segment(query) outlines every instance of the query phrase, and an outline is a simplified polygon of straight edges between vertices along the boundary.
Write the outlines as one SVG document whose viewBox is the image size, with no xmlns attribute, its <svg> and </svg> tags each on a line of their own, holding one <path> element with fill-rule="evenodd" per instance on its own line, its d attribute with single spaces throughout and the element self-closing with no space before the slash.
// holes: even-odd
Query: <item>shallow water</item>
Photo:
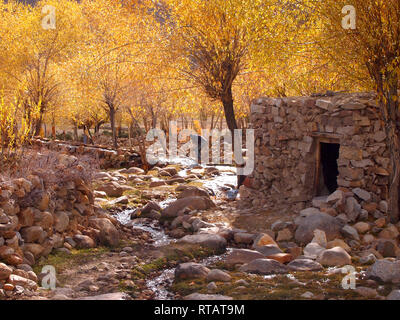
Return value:
<svg viewBox="0 0 400 320">
<path fill-rule="evenodd" d="M 156 247 L 164 246 L 176 241 L 168 236 L 160 226 L 157 221 L 153 221 L 142 219 L 130 219 L 135 210 L 126 210 L 115 215 L 115 216 L 121 224 L 145 231 L 149 233 L 154 241 L 152 244 Z M 228 166 L 210 166 L 217 168 L 221 174 L 205 180 L 199 180 L 204 187 L 213 191 L 217 198 L 222 198 L 226 196 L 226 192 L 233 189 L 231 188 L 237 184 L 236 168 Z M 147 287 L 155 293 L 154 299 L 159 300 L 169 300 L 174 299 L 174 294 L 169 292 L 169 288 L 172 284 L 174 280 L 174 273 L 175 269 L 165 269 L 159 276 L 147 281 Z M 174 164 L 179 164 L 187 168 L 180 171 L 178 174 L 183 177 L 188 176 L 188 168 L 197 162 L 189 158 L 179 157 L 167 162 Z M 206 258 L 198 263 L 208 266 L 213 265 L 222 260 L 233 250 L 228 248 L 226 253 L 222 255 L 217 255 Z M 175 198 L 169 198 L 159 203 L 162 208 L 167 207 L 170 203 L 176 200 Z M 204 169 L 198 169 L 199 173 Z M 194 173 L 197 169 L 192 171 Z"/>
<path fill-rule="evenodd" d="M 115 214 L 115 216 L 120 223 L 126 226 L 132 226 L 133 229 L 139 229 L 149 233 L 151 237 L 154 241 L 152 244 L 156 247 L 167 245 L 177 240 L 171 238 L 167 235 L 166 235 L 164 231 L 159 224 L 158 221 L 154 221 L 143 219 L 131 219 L 131 214 L 135 212 L 135 210 L 125 210 L 125 211 Z"/>
<path fill-rule="evenodd" d="M 159 276 L 147 281 L 147 287 L 152 290 L 155 294 L 154 299 L 157 300 L 171 300 L 174 298 L 174 294 L 168 290 L 172 284 L 174 280 L 174 275 L 175 269 L 174 268 L 170 269 L 165 269 Z M 223 260 L 228 254 L 232 252 L 232 249 L 228 248 L 225 254 L 220 255 L 216 255 L 208 257 L 200 261 L 199 263 L 205 266 L 209 266 L 213 265 L 218 262 Z"/>
</svg>

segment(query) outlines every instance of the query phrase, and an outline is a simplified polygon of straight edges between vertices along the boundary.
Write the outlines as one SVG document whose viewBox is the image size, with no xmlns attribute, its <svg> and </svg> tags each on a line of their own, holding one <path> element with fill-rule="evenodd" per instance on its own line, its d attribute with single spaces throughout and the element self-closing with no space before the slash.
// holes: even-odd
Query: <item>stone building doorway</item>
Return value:
<svg viewBox="0 0 400 320">
<path fill-rule="evenodd" d="M 334 192 L 338 188 L 338 184 L 337 180 L 339 173 L 338 166 L 338 162 L 340 149 L 340 145 L 338 140 L 325 138 L 325 139 L 317 139 L 316 162 L 316 173 L 315 190 L 316 196 L 326 196 Z"/>
</svg>

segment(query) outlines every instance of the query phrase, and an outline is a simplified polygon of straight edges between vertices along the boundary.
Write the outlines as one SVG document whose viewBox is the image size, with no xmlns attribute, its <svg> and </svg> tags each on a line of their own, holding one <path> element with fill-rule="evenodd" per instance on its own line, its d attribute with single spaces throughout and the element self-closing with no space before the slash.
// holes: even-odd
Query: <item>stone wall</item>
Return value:
<svg viewBox="0 0 400 320">
<path fill-rule="evenodd" d="M 67 153 L 71 155 L 87 155 L 98 161 L 99 165 L 102 169 L 117 168 L 137 166 L 141 163 L 140 155 L 132 150 L 124 149 L 120 149 L 116 150 L 108 148 L 104 146 L 86 145 L 78 143 L 66 142 L 57 140 L 39 139 L 34 139 L 31 143 L 35 146 L 48 148 L 49 150 Z"/>
<path fill-rule="evenodd" d="M 298 212 L 308 206 L 316 195 L 319 146 L 321 142 L 340 143 L 340 152 L 338 162 L 339 175 L 337 181 L 340 189 L 347 191 L 359 190 L 366 191 L 370 196 L 360 201 L 377 204 L 388 198 L 388 183 L 390 168 L 390 155 L 385 142 L 386 136 L 374 94 L 367 93 L 347 94 L 332 94 L 322 96 L 283 98 L 261 98 L 253 102 L 251 116 L 252 126 L 255 130 L 255 169 L 252 176 L 252 189 L 241 187 L 241 199 L 250 201 L 257 206 L 278 207 L 285 206 Z"/>
<path fill-rule="evenodd" d="M 40 173 L 36 175 L 32 174 L 25 177 L 6 181 L 0 181 L 0 297 L 5 292 L 14 293 L 16 286 L 20 286 L 27 290 L 36 290 L 38 278 L 31 268 L 41 257 L 46 256 L 54 250 L 67 251 L 76 248 L 92 248 L 99 244 L 114 246 L 119 245 L 119 233 L 116 227 L 117 221 L 94 207 L 94 200 L 93 193 L 85 182 L 81 178 L 66 179 L 55 185 L 47 186 Z M 59 164 L 75 163 L 77 158 L 63 154 L 59 154 Z M 55 175 L 49 168 L 44 174 L 49 175 Z"/>
</svg>

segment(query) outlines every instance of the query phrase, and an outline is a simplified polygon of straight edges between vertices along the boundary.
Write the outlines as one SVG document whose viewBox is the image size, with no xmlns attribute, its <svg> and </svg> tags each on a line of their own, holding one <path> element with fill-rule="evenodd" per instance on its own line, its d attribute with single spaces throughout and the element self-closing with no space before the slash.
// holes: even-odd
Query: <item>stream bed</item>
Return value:
<svg viewBox="0 0 400 320">
<path fill-rule="evenodd" d="M 135 210 L 126 210 L 115 215 L 115 216 L 121 224 L 145 231 L 150 234 L 153 241 L 152 244 L 155 247 L 167 246 L 177 240 L 168 236 L 158 222 L 145 219 L 130 219 Z M 204 188 L 211 190 L 215 195 L 217 201 L 229 196 L 229 192 L 235 192 L 234 187 L 237 181 L 236 168 L 228 166 L 211 166 L 219 170 L 219 174 L 204 180 L 199 180 L 203 185 Z M 173 300 L 175 296 L 169 289 L 174 281 L 174 268 L 163 270 L 159 276 L 146 280 L 146 286 L 155 293 L 154 300 Z M 233 249 L 227 249 L 226 254 L 212 256 L 204 259 L 198 263 L 207 266 L 213 265 L 224 258 Z M 187 168 L 189 164 L 193 164 L 189 160 L 185 159 L 179 159 L 175 162 L 186 167 L 178 173 L 181 176 L 186 176 L 189 173 L 200 169 L 191 170 Z M 169 198 L 159 203 L 162 208 L 164 208 L 177 199 Z"/>
</svg>

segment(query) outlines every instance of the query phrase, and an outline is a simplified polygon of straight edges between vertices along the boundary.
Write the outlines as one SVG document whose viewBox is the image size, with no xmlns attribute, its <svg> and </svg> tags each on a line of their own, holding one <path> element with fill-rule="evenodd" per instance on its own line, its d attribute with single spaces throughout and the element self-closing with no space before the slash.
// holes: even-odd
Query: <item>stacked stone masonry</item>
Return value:
<svg viewBox="0 0 400 320">
<path fill-rule="evenodd" d="M 390 167 L 390 154 L 386 144 L 386 136 L 375 95 L 371 93 L 363 93 L 349 94 L 342 93 L 321 96 L 285 98 L 261 98 L 253 102 L 251 110 L 251 119 L 252 127 L 255 131 L 255 167 L 252 177 L 252 190 L 241 188 L 241 199 L 253 201 L 253 205 L 267 205 L 271 207 L 284 205 L 298 212 L 311 204 L 312 200 L 318 195 L 317 190 L 319 167 L 320 143 L 335 143 L 340 145 L 337 163 L 339 174 L 337 178 L 338 187 L 346 192 L 360 189 L 371 195 L 364 199 L 357 198 L 364 206 L 368 203 L 378 204 L 387 199 Z"/>
<path fill-rule="evenodd" d="M 94 206 L 94 196 L 88 185 L 80 178 L 62 182 L 54 186 L 46 186 L 40 175 L 31 174 L 25 177 L 6 181 L 0 179 L 0 297 L 4 290 L 12 292 L 17 285 L 29 290 L 35 290 L 40 284 L 40 278 L 32 271 L 32 267 L 42 258 L 55 251 L 63 252 L 76 248 L 92 248 L 98 245 L 117 246 L 119 242 L 118 222 L 101 209 Z M 76 163 L 77 158 L 64 154 L 59 154 L 59 163 Z M 48 170 L 45 174 L 55 174 Z"/>
<path fill-rule="evenodd" d="M 89 156 L 98 161 L 100 168 L 104 169 L 137 166 L 141 163 L 140 155 L 138 153 L 125 149 L 120 149 L 116 150 L 101 146 L 77 144 L 74 145 L 72 142 L 65 142 L 57 140 L 35 139 L 31 141 L 33 145 L 40 147 L 48 148 L 50 150 L 66 153 L 73 155 L 81 156 L 84 155 Z"/>
</svg>

